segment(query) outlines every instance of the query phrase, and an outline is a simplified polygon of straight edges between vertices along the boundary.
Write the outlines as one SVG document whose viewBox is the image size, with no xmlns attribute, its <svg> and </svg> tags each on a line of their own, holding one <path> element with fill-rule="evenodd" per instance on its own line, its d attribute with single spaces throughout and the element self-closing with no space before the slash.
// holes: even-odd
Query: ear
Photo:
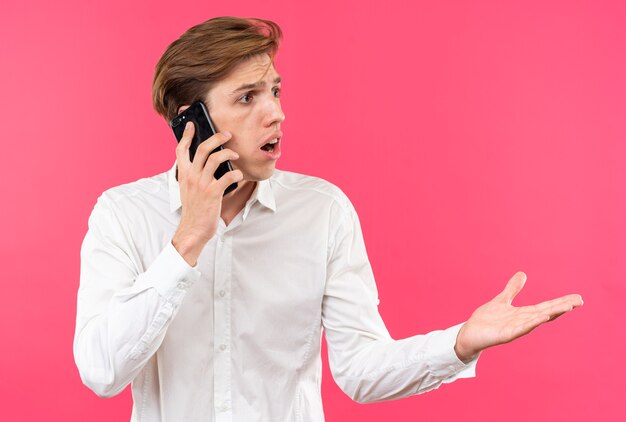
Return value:
<svg viewBox="0 0 626 422">
<path fill-rule="evenodd" d="M 190 107 L 190 105 L 182 105 L 184 106 L 180 106 L 177 113 L 178 114 L 182 113 L 183 111 Z"/>
</svg>

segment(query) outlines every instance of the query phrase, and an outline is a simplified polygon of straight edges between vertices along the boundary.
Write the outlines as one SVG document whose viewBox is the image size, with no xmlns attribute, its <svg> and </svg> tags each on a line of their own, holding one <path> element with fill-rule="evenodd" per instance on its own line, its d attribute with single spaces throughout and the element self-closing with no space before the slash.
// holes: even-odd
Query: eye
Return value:
<svg viewBox="0 0 626 422">
<path fill-rule="evenodd" d="M 280 93 L 281 89 L 280 87 L 276 87 L 273 92 L 274 92 L 274 94 L 276 98 L 280 98 Z"/>
<path fill-rule="evenodd" d="M 251 101 L 252 97 L 252 92 L 249 92 L 240 97 L 238 101 L 242 103 L 247 104 Z"/>
</svg>

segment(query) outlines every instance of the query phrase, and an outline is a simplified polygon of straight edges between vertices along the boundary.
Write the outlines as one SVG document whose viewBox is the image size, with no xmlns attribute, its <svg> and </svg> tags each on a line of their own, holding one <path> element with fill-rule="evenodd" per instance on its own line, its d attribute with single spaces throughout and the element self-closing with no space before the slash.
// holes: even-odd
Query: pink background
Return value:
<svg viewBox="0 0 626 422">
<path fill-rule="evenodd" d="M 150 91 L 154 66 L 167 45 L 192 25 L 218 15 L 259 16 L 277 21 L 286 35 L 276 66 L 283 77 L 284 145 L 279 168 L 320 176 L 340 186 L 352 200 L 360 216 L 381 299 L 380 312 L 396 339 L 465 321 L 473 309 L 499 292 L 516 270 L 526 271 L 529 280 L 517 303 L 530 304 L 574 291 L 583 295 L 585 307 L 515 343 L 486 351 L 477 365 L 478 378 L 449 384 L 434 392 L 399 401 L 368 405 L 353 404 L 336 386 L 325 369 L 323 394 L 328 421 L 432 420 L 443 421 L 621 421 L 626 419 L 624 312 L 626 181 L 626 9 L 624 1 L 564 1 L 350 2 L 231 1 L 139 2 L 115 1 L 4 2 L 0 18 L 0 84 L 3 130 L 1 249 L 2 277 L 0 388 L 0 420 L 128 421 L 131 402 L 129 390 L 110 400 L 99 399 L 81 383 L 73 361 L 72 350 L 80 246 L 95 199 L 106 188 L 164 171 L 173 164 L 175 141 L 166 123 L 152 110 Z"/>
</svg>

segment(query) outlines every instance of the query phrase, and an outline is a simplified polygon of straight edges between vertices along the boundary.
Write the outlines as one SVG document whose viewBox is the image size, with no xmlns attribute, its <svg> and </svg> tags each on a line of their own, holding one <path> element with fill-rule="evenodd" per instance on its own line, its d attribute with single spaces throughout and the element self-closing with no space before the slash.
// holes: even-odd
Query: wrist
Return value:
<svg viewBox="0 0 626 422">
<path fill-rule="evenodd" d="M 469 348 L 463 343 L 463 338 L 465 323 L 458 332 L 456 340 L 454 350 L 456 354 L 458 359 L 464 363 L 468 363 L 476 357 L 479 353 L 479 351 L 473 350 Z"/>
<path fill-rule="evenodd" d="M 176 232 L 171 241 L 172 245 L 189 265 L 193 267 L 197 264 L 197 260 L 206 242 L 201 241 L 192 236 L 187 236 L 181 233 Z"/>
</svg>

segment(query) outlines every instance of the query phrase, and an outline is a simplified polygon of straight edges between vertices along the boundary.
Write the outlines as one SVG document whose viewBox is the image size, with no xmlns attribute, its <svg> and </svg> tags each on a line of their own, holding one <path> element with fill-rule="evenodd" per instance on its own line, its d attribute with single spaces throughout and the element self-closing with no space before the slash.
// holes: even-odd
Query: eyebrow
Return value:
<svg viewBox="0 0 626 422">
<path fill-rule="evenodd" d="M 241 86 L 233 91 L 230 95 L 232 96 L 236 94 L 241 91 L 253 89 L 256 89 L 262 86 L 266 85 L 265 81 L 259 81 L 259 82 L 248 84 L 241 85 Z M 281 82 L 282 78 L 280 75 L 273 80 L 273 84 L 277 84 Z"/>
</svg>

